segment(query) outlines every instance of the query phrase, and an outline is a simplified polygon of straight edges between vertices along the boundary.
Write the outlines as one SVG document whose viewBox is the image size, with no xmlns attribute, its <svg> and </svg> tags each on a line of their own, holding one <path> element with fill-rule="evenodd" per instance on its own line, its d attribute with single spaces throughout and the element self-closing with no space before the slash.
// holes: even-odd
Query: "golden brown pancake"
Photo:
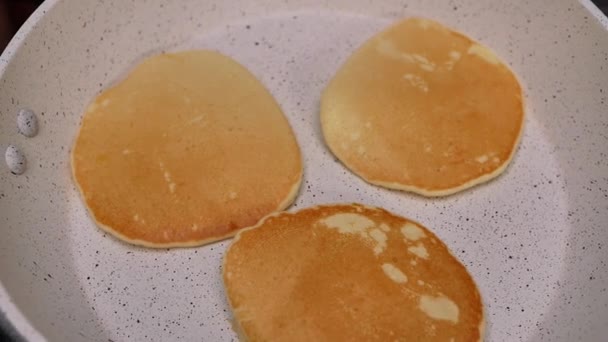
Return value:
<svg viewBox="0 0 608 342">
<path fill-rule="evenodd" d="M 150 57 L 134 68 L 124 80 L 99 95 L 87 109 L 72 152 L 72 172 L 88 208 L 99 227 L 130 243 L 151 247 L 196 246 L 231 236 L 241 228 L 253 225 L 268 214 L 286 208 L 293 200 L 301 182 L 302 166 L 299 148 L 288 122 L 272 96 L 251 73 L 232 59 L 213 51 L 188 51 Z"/>
<path fill-rule="evenodd" d="M 454 193 L 494 178 L 504 170 L 513 156 L 522 130 L 524 115 L 521 87 L 513 73 L 492 51 L 467 37 L 430 20 L 413 18 L 398 23 L 370 39 L 349 58 L 337 73 L 323 93 L 321 107 L 321 122 L 325 140 L 332 152 L 350 169 L 368 182 L 390 188 L 409 191 L 428 196 L 440 196 Z"/>
<path fill-rule="evenodd" d="M 465 268 L 436 236 L 418 223 L 392 214 L 382 209 L 353 204 L 321 206 L 302 210 L 296 213 L 284 212 L 269 216 L 254 227 L 239 232 L 224 258 L 223 275 L 227 295 L 241 337 L 249 341 L 478 341 L 483 338 L 484 322 L 481 298 L 473 280 Z"/>
</svg>

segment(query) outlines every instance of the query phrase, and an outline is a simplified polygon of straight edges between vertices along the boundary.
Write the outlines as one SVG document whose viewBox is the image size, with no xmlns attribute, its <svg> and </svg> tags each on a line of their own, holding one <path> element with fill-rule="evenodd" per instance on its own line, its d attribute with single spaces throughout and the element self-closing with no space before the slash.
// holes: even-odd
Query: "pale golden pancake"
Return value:
<svg viewBox="0 0 608 342">
<path fill-rule="evenodd" d="M 268 214 L 286 208 L 293 200 L 301 182 L 302 166 L 299 148 L 288 122 L 272 96 L 251 73 L 232 59 L 212 51 L 188 51 L 150 57 L 134 68 L 124 80 L 99 95 L 87 109 L 72 152 L 72 171 L 88 209 L 100 227 L 126 242 L 152 247 L 194 246 L 232 236 L 241 228 L 253 225 Z"/>
<path fill-rule="evenodd" d="M 290 213 L 284 212 L 269 216 L 251 229 L 244 230 L 238 234 L 225 256 L 223 268 L 224 284 L 240 336 L 249 341 L 478 341 L 483 339 L 484 323 L 482 302 L 474 281 L 465 268 L 436 236 L 418 223 L 394 215 L 382 209 L 353 204 L 321 206 Z"/>
<path fill-rule="evenodd" d="M 349 58 L 337 73 L 323 93 L 321 107 L 321 122 L 325 140 L 332 152 L 352 171 L 369 182 L 390 188 L 415 192 L 427 196 L 440 196 L 454 193 L 494 178 L 506 168 L 516 149 L 524 121 L 524 109 L 520 84 L 513 73 L 492 51 L 469 38 L 432 21 L 419 18 L 412 18 L 398 23 L 370 39 Z"/>
</svg>

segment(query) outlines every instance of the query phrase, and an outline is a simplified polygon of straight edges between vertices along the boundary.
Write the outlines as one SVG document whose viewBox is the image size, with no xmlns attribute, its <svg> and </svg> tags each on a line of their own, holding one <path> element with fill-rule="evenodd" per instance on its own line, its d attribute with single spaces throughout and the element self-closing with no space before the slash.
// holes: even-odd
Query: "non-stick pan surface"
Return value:
<svg viewBox="0 0 608 342">
<path fill-rule="evenodd" d="M 229 240 L 194 249 L 152 250 L 128 246 L 96 228 L 87 214 L 70 176 L 69 152 L 87 102 L 145 56 L 162 51 L 195 48 L 217 49 L 247 66 L 271 91 L 284 110 L 297 135 L 305 163 L 304 183 L 293 209 L 322 203 L 355 201 L 383 207 L 431 226 L 473 274 L 484 298 L 488 341 L 606 341 L 608 334 L 608 27 L 606 18 L 586 0 L 525 1 L 361 0 L 197 1 L 49 0 L 31 17 L 0 58 L 0 147 L 16 146 L 28 161 L 23 175 L 12 175 L 5 166 L 0 169 L 0 307 L 4 318 L 29 340 L 78 341 L 223 341 L 235 339 L 221 283 L 220 262 Z M 320 93 L 337 68 L 359 44 L 392 21 L 413 14 L 434 18 L 487 44 L 512 66 L 525 87 L 527 114 L 523 139 L 511 166 L 496 181 L 444 199 L 432 199 L 370 186 L 334 159 L 321 140 L 318 113 Z M 17 132 L 16 114 L 26 107 L 37 115 L 40 131 L 31 139 Z"/>
</svg>

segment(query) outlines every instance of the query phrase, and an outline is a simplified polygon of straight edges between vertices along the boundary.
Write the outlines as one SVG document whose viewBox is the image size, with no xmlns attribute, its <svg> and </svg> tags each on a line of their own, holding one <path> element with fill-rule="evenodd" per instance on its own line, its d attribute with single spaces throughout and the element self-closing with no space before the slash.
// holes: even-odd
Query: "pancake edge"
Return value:
<svg viewBox="0 0 608 342">
<path fill-rule="evenodd" d="M 464 264 L 451 250 L 447 244 L 432 231 L 425 226 L 416 221 L 394 213 L 381 207 L 373 206 L 352 202 L 337 203 L 316 205 L 304 208 L 301 208 L 297 211 L 308 209 L 318 209 L 326 207 L 343 206 L 351 206 L 349 207 L 359 206 L 368 209 L 385 211 L 391 215 L 399 217 L 423 227 L 432 234 L 435 235 L 435 238 L 446 247 L 447 252 L 464 267 L 466 273 L 472 279 L 479 296 L 481 304 L 481 319 L 478 328 L 480 336 L 478 342 L 482 342 L 485 340 L 486 326 L 486 312 L 483 298 L 475 279 Z M 266 220 L 283 215 L 295 215 L 297 212 L 282 211 L 269 214 L 263 218 L 257 224 L 239 230 L 226 250 L 222 259 L 221 267 L 222 283 L 225 297 L 232 314 L 231 325 L 241 342 L 247 342 L 250 340 L 234 314 L 235 311 L 232 302 L 227 294 L 226 273 L 226 261 L 228 253 L 234 244 L 237 243 L 243 233 L 260 227 L 264 224 Z"/>
<path fill-rule="evenodd" d="M 321 99 L 320 121 L 322 134 L 324 142 L 334 156 L 351 172 L 370 184 L 393 190 L 397 190 L 414 193 L 426 197 L 442 197 L 452 195 L 463 191 L 481 184 L 486 183 L 498 177 L 507 169 L 519 147 L 523 132 L 527 115 L 527 110 L 525 95 L 523 89 L 522 83 L 518 75 L 492 48 L 461 32 L 432 19 L 428 19 L 417 16 L 410 16 L 404 18 L 371 37 L 354 50 L 338 69 L 327 85 L 322 94 Z M 505 160 L 493 171 L 472 179 L 460 185 L 454 187 L 441 189 L 431 190 L 421 187 L 394 182 L 390 182 L 371 179 L 356 171 L 344 160 L 335 153 L 334 149 L 328 141 L 324 127 L 323 111 L 327 90 L 338 72 L 350 57 L 377 35 L 388 31 L 402 21 L 410 20 L 411 19 L 421 19 L 430 20 L 435 22 L 455 33 L 470 39 L 472 43 L 478 44 L 491 51 L 501 64 L 506 67 L 514 77 L 520 89 L 521 97 L 522 116 L 519 131 L 513 144 L 513 147 L 507 159 Z"/>
</svg>

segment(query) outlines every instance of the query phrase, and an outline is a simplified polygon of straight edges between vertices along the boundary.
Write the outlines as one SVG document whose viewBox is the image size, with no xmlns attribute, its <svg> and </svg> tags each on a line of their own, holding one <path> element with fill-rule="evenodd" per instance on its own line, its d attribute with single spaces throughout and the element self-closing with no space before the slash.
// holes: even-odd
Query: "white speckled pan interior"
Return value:
<svg viewBox="0 0 608 342">
<path fill-rule="evenodd" d="M 194 1 L 52 0 L 45 3 L 24 26 L 0 58 L 0 148 L 15 144 L 27 158 L 27 169 L 23 175 L 12 175 L 5 166 L 0 168 L 0 315 L 28 340 L 79 341 L 222 341 L 236 339 L 221 284 L 219 264 L 229 241 L 191 249 L 151 250 L 127 245 L 97 229 L 87 215 L 69 173 L 69 151 L 86 103 L 144 56 L 161 51 L 194 47 L 216 49 L 246 65 L 274 94 L 294 128 L 304 156 L 305 172 L 303 187 L 292 209 L 323 203 L 355 201 L 380 206 L 423 223 L 438 234 L 473 274 L 485 301 L 488 341 L 602 341 L 608 336 L 608 76 L 608 23 L 589 1 L 559 0 L 548 1 L 406 0 L 367 1 L 335 0 Z M 444 199 L 429 199 L 367 185 L 334 159 L 322 142 L 318 116 L 320 92 L 341 63 L 364 40 L 396 19 L 413 14 L 434 18 L 492 47 L 518 73 L 526 92 L 527 118 L 520 148 L 508 170 L 495 181 Z M 16 120 L 19 109 L 33 109 L 40 122 L 37 136 L 29 138 L 18 133 Z"/>
</svg>

